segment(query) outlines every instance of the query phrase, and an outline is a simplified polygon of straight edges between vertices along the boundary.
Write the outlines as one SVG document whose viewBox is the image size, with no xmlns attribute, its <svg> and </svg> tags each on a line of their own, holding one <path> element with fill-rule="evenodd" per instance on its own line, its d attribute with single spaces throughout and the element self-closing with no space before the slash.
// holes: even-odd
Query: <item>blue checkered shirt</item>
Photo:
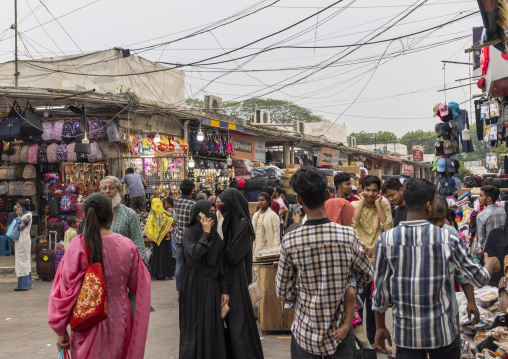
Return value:
<svg viewBox="0 0 508 359">
<path fill-rule="evenodd" d="M 353 228 L 342 226 L 332 222 L 327 218 L 320 220 L 308 220 L 303 227 L 286 235 L 282 243 L 276 282 L 276 292 L 279 299 L 285 302 L 295 303 L 295 317 L 291 328 L 294 336 L 299 346 L 306 351 L 315 355 L 333 355 L 336 351 L 339 343 L 333 335 L 334 331 L 340 327 L 344 320 L 344 297 L 345 291 L 349 285 L 349 274 L 351 268 L 356 272 L 357 288 L 362 288 L 366 284 L 372 281 L 373 271 L 371 264 L 360 244 L 357 234 Z"/>
<path fill-rule="evenodd" d="M 471 284 L 478 287 L 488 284 L 490 277 L 488 271 L 474 262 L 460 238 L 448 230 L 435 226 L 424 220 L 400 222 L 399 226 L 381 234 L 377 243 L 373 299 L 373 310 L 384 313 L 392 302 L 394 330 L 393 335 L 395 344 L 401 347 L 416 349 L 429 349 L 443 347 L 452 343 L 458 335 L 453 308 L 452 295 L 454 288 L 449 267 L 450 261 L 455 267 L 457 272 L 469 279 Z"/>
<path fill-rule="evenodd" d="M 195 202 L 191 198 L 187 196 L 179 195 L 174 201 L 174 230 L 173 234 L 174 238 L 177 243 L 182 243 L 183 233 L 189 224 L 190 220 L 191 213 L 191 209 Z"/>
</svg>

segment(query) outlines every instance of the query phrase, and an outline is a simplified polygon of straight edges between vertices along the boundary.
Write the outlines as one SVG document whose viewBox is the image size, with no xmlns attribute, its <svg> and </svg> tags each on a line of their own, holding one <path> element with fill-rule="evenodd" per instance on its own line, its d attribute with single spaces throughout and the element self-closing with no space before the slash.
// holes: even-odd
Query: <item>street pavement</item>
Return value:
<svg viewBox="0 0 508 359">
<path fill-rule="evenodd" d="M 47 311 L 51 282 L 34 281 L 32 289 L 26 292 L 13 292 L 16 285 L 16 278 L 10 277 L 0 279 L 0 358 L 10 359 L 17 358 L 21 359 L 32 358 L 57 358 L 56 335 L 47 324 Z M 175 288 L 175 281 L 152 281 L 152 305 L 155 311 L 151 313 L 145 354 L 145 358 L 178 358 L 179 335 L 178 324 L 178 306 Z M 290 358 L 290 332 L 276 333 L 261 334 L 263 348 L 265 355 L 265 359 Z M 385 355 L 378 354 L 378 358 L 386 358 Z M 391 325 L 391 317 L 389 321 Z"/>
</svg>

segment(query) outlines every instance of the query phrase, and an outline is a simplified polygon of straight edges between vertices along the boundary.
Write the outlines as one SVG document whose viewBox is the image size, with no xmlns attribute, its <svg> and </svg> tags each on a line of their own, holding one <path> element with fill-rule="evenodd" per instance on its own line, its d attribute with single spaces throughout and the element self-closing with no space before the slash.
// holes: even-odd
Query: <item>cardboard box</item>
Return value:
<svg viewBox="0 0 508 359">
<path fill-rule="evenodd" d="M 378 177 L 381 178 L 382 178 L 382 173 L 381 169 L 373 169 L 375 170 L 370 170 L 368 171 L 369 175 L 373 175 Z"/>
<path fill-rule="evenodd" d="M 291 169 L 299 169 L 301 168 L 300 164 L 290 164 L 286 166 L 286 168 Z"/>
<path fill-rule="evenodd" d="M 328 181 L 329 185 L 329 186 L 334 187 L 334 176 L 327 176 Z"/>
</svg>

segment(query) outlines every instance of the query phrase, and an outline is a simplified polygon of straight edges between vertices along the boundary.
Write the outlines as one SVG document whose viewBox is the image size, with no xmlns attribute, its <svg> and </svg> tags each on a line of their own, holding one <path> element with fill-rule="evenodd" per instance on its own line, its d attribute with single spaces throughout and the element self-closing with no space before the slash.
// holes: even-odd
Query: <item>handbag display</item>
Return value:
<svg viewBox="0 0 508 359">
<path fill-rule="evenodd" d="M 22 135 L 29 136 L 39 136 L 43 134 L 43 130 L 42 123 L 39 116 L 35 112 L 28 100 L 26 107 L 21 116 L 20 131 Z"/>
<path fill-rule="evenodd" d="M 78 331 L 88 329 L 98 324 L 107 318 L 107 299 L 105 279 L 101 263 L 94 263 L 90 265 L 91 258 L 91 254 L 90 250 L 84 241 L 84 235 L 80 234 L 80 239 L 85 245 L 85 250 L 89 264 L 82 282 L 81 289 L 73 309 L 70 322 L 71 327 L 73 331 Z"/>
</svg>

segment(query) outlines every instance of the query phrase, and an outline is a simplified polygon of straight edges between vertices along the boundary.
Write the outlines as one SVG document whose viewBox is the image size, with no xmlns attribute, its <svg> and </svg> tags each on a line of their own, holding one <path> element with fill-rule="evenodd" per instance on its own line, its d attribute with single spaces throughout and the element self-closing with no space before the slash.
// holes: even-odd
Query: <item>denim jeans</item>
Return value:
<svg viewBox="0 0 508 359">
<path fill-rule="evenodd" d="M 18 283 L 17 288 L 22 289 L 28 289 L 32 287 L 32 278 L 31 273 L 30 271 L 29 275 L 18 277 Z"/>
<path fill-rule="evenodd" d="M 324 358 L 328 359 L 343 358 L 355 358 L 355 339 L 352 328 L 347 335 L 345 339 L 340 342 L 335 353 L 331 355 L 325 356 L 317 355 L 309 353 L 299 346 L 293 334 L 292 336 L 291 341 L 291 359 L 319 359 Z"/>
<path fill-rule="evenodd" d="M 458 114 L 457 116 L 453 116 L 453 120 L 452 121 L 457 123 L 459 127 L 459 139 L 460 139 L 459 143 L 462 143 L 462 152 L 466 153 L 473 152 L 474 150 L 473 145 L 471 140 L 463 140 L 462 137 L 462 132 L 465 128 L 469 129 L 469 125 L 468 112 L 464 110 L 460 109 L 459 108 Z"/>
<path fill-rule="evenodd" d="M 416 349 L 404 348 L 397 346 L 396 353 L 397 359 L 426 359 L 428 352 L 430 359 L 460 359 L 461 355 L 461 342 L 460 335 L 457 335 L 457 337 L 452 343 L 447 346 L 433 349 Z"/>
<path fill-rule="evenodd" d="M 175 273 L 176 283 L 176 287 L 177 291 L 180 291 L 181 287 L 182 273 L 184 262 L 184 251 L 182 243 L 179 243 L 175 241 L 176 243 L 176 266 Z"/>
</svg>

